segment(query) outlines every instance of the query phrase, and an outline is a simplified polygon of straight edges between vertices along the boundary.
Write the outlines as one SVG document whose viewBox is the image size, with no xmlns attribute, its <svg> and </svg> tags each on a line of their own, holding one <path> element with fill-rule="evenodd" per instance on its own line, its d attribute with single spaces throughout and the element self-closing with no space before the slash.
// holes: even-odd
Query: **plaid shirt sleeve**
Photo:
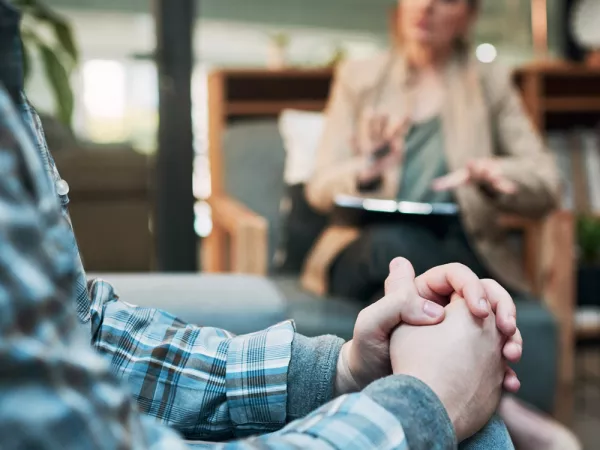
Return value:
<svg viewBox="0 0 600 450">
<path fill-rule="evenodd" d="M 353 394 L 341 397 L 325 405 L 305 418 L 294 422 L 275 433 L 217 445 L 206 443 L 188 443 L 192 448 L 203 449 L 236 450 L 302 449 L 321 450 L 363 450 L 367 449 L 388 450 L 408 450 L 408 444 L 402 427 L 395 417 L 364 394 Z"/>
<path fill-rule="evenodd" d="M 188 439 L 222 440 L 279 430 L 286 424 L 287 376 L 294 330 L 293 324 L 288 321 L 254 334 L 235 336 L 221 329 L 190 325 L 163 311 L 133 306 L 119 300 L 110 284 L 101 280 L 91 282 L 90 294 L 93 300 L 91 305 L 92 345 L 109 359 L 112 371 L 125 381 L 143 413 L 154 417 L 176 429 Z"/>
<path fill-rule="evenodd" d="M 73 298 L 76 272 L 71 245 L 70 229 L 63 217 L 40 158 L 28 133 L 4 89 L 0 88 L 0 447 L 4 449 L 46 449 L 185 448 L 174 432 L 141 418 L 134 404 L 110 371 L 105 361 L 90 349 L 77 323 Z"/>
<path fill-rule="evenodd" d="M 130 396 L 113 374 L 105 360 L 90 348 L 74 307 L 77 265 L 72 253 L 71 229 L 62 214 L 39 155 L 5 91 L 0 88 L 0 446 L 4 449 L 180 449 L 186 445 L 176 434 L 150 416 L 190 418 L 192 427 L 227 429 L 227 422 L 248 425 L 239 428 L 236 437 L 252 429 L 250 421 L 278 424 L 285 415 L 285 375 L 293 326 L 289 321 L 257 334 L 235 337 L 224 331 L 190 326 L 156 310 L 135 308 L 118 301 L 107 284 L 97 281 L 92 288 L 96 294 L 91 312 L 97 347 L 123 362 L 113 371 L 130 379 L 140 377 L 138 388 L 132 388 L 140 406 L 149 415 L 141 415 Z M 189 447 L 217 447 L 237 449 L 342 448 L 406 448 L 402 427 L 392 415 L 362 393 L 338 399 L 304 419 L 293 423 L 273 434 L 224 444 L 187 443 Z M 195 403 L 186 398 L 201 396 L 203 401 Z M 185 408 L 197 405 L 195 416 Z M 143 397 L 151 400 L 144 406 Z"/>
</svg>

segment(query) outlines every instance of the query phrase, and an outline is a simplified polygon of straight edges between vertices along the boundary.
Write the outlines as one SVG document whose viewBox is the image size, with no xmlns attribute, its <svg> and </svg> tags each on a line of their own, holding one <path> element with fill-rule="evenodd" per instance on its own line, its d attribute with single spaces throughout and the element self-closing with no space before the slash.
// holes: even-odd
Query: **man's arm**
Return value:
<svg viewBox="0 0 600 450">
<path fill-rule="evenodd" d="M 75 262 L 70 247 L 70 231 L 60 212 L 40 160 L 4 91 L 0 89 L 0 439 L 3 448 L 18 449 L 107 448 L 174 449 L 183 447 L 177 436 L 148 417 L 140 416 L 129 396 L 111 373 L 106 362 L 90 349 L 76 321 L 73 298 L 75 273 Z M 405 446 L 405 433 L 399 420 L 401 415 L 387 411 L 377 400 L 382 395 L 366 393 L 343 397 L 303 420 L 291 424 L 276 434 L 226 445 L 241 448 L 280 448 L 284 446 L 310 448 L 363 448 L 371 446 L 397 448 Z M 261 377 L 269 374 L 270 364 L 264 363 L 263 371 L 253 372 L 256 361 L 263 361 L 263 349 L 269 347 L 270 339 L 285 344 L 288 333 L 293 336 L 290 323 L 257 334 L 236 338 L 222 331 L 207 328 L 201 342 L 192 338 L 200 332 L 173 319 L 171 325 L 162 327 L 165 333 L 181 334 L 180 344 L 186 351 L 192 345 L 207 358 L 199 358 L 198 364 L 216 364 L 207 352 L 227 346 L 225 369 L 231 363 L 233 373 L 244 374 L 238 381 L 240 389 L 253 388 L 255 381 L 245 375 Z M 147 333 L 145 341 L 135 341 L 136 346 L 147 345 L 156 350 L 144 364 L 153 368 L 155 358 L 186 358 L 186 354 L 170 355 L 175 347 L 155 345 L 152 339 L 164 339 Z M 124 332 L 114 353 L 116 357 L 134 343 Z M 165 316 L 155 310 L 142 310 L 148 315 L 145 325 L 159 323 Z M 168 393 L 165 385 L 163 408 L 175 408 L 171 400 L 175 392 Z M 269 361 L 287 357 L 286 346 L 273 342 L 273 348 L 283 349 L 283 355 L 273 354 Z M 252 390 L 239 397 L 241 403 L 252 399 Z M 206 370 L 208 384 L 221 381 Z M 95 332 L 111 334 L 108 326 L 98 328 Z M 448 427 L 447 417 L 440 414 L 439 422 Z M 236 389 L 226 395 L 236 402 Z M 260 401 L 252 407 L 260 413 Z M 115 309 L 114 320 L 122 320 Z M 224 381 L 236 386 L 236 379 Z M 393 393 L 403 397 L 400 388 Z M 454 442 L 450 433 L 447 443 Z M 263 402 L 263 413 L 269 407 Z M 260 346 L 252 340 L 263 341 Z M 161 359 L 159 367 L 166 367 Z"/>
<path fill-rule="evenodd" d="M 111 374 L 105 362 L 90 349 L 77 327 L 72 297 L 75 275 L 75 262 L 71 251 L 69 229 L 62 216 L 40 159 L 6 92 L 0 86 L 0 447 L 10 449 L 47 448 L 51 449 L 106 448 L 183 448 L 176 435 L 165 428 L 145 426 L 129 397 Z"/>
<path fill-rule="evenodd" d="M 221 448 L 225 450 L 268 449 L 289 448 L 351 450 L 378 449 L 419 450 L 447 450 L 456 448 L 456 440 L 453 425 L 441 402 L 429 387 L 415 378 L 408 376 L 391 376 L 369 385 L 363 393 L 346 395 L 325 405 L 302 420 L 294 422 L 279 432 L 242 441 L 225 444 Z"/>
</svg>

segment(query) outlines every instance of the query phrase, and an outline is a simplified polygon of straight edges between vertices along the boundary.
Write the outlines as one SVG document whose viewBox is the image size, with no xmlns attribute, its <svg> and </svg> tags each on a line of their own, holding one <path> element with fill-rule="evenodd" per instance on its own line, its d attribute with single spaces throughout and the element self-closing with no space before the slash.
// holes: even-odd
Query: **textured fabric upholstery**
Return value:
<svg viewBox="0 0 600 450">
<path fill-rule="evenodd" d="M 88 274 L 88 278 L 103 278 L 113 284 L 120 299 L 134 305 L 163 309 L 189 323 L 224 328 L 239 335 L 260 330 L 287 319 L 287 313 L 284 300 L 271 282 L 265 279 L 246 275 L 180 275 L 154 274 Z"/>
<path fill-rule="evenodd" d="M 225 134 L 223 144 L 223 155 L 225 186 L 226 193 L 238 200 L 255 212 L 267 219 L 269 223 L 269 260 L 271 263 L 279 241 L 280 219 L 279 209 L 280 201 L 284 194 L 283 172 L 285 161 L 285 152 L 276 120 L 258 120 L 230 125 Z"/>
</svg>

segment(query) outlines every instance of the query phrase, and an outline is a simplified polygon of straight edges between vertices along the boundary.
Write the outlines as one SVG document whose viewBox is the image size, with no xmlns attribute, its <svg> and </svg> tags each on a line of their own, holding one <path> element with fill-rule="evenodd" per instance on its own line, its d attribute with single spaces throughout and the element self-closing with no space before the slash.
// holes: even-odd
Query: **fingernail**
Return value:
<svg viewBox="0 0 600 450">
<path fill-rule="evenodd" d="M 436 303 L 430 301 L 426 301 L 424 304 L 423 309 L 424 313 L 428 316 L 432 318 L 436 318 L 440 317 L 443 313 L 444 312 L 444 308 L 440 305 Z"/>
<path fill-rule="evenodd" d="M 515 317 L 511 316 L 510 315 L 507 322 L 510 327 L 516 327 L 516 321 Z"/>
<path fill-rule="evenodd" d="M 479 306 L 482 311 L 488 312 L 489 310 L 489 308 L 487 300 L 486 300 L 482 298 L 482 299 L 479 300 Z"/>
<path fill-rule="evenodd" d="M 406 260 L 402 258 L 395 258 L 392 262 L 392 269 L 399 269 L 404 267 L 406 263 Z"/>
</svg>

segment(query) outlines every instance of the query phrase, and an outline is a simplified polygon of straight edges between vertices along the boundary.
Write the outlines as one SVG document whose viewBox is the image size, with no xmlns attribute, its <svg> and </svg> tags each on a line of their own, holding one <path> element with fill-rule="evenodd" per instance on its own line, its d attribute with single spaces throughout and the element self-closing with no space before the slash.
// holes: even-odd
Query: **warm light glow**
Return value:
<svg viewBox="0 0 600 450">
<path fill-rule="evenodd" d="M 84 99 L 84 104 L 89 115 L 94 118 L 113 119 L 121 118 L 125 115 L 126 103 L 126 77 L 125 70 L 122 64 L 116 61 L 104 60 L 92 60 L 85 63 L 83 69 Z"/>
<path fill-rule="evenodd" d="M 478 60 L 484 63 L 489 63 L 493 62 L 496 58 L 498 53 L 496 47 L 491 44 L 485 43 L 479 45 L 476 50 L 476 56 Z"/>
</svg>

